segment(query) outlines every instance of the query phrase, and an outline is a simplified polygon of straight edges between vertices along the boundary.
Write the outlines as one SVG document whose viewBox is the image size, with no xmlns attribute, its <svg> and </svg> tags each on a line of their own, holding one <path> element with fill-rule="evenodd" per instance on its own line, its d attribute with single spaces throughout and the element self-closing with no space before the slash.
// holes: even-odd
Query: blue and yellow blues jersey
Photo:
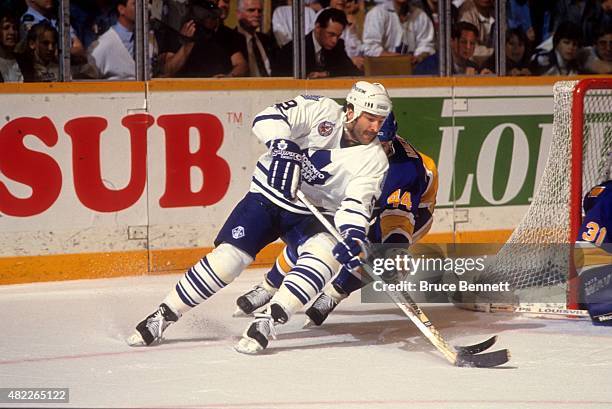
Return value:
<svg viewBox="0 0 612 409">
<path fill-rule="evenodd" d="M 583 203 L 585 214 L 581 228 L 579 232 L 574 250 L 574 261 L 577 272 L 580 278 L 580 301 L 588 310 L 595 325 L 612 325 L 612 242 L 609 231 L 612 226 L 612 182 L 610 180 L 592 188 L 585 197 Z"/>
<path fill-rule="evenodd" d="M 376 219 L 370 231 L 370 241 L 377 243 L 412 243 L 425 234 L 431 225 L 437 190 L 437 169 L 432 159 L 420 153 L 410 144 L 398 136 L 392 141 L 393 152 L 389 159 L 389 168 L 379 201 L 377 203 Z"/>
<path fill-rule="evenodd" d="M 588 242 L 598 245 L 605 243 L 612 243 L 611 233 L 609 231 L 612 226 L 612 179 L 592 188 L 585 196 L 583 202 L 583 206 L 585 213 L 582 226 L 578 235 L 577 241 Z"/>
</svg>

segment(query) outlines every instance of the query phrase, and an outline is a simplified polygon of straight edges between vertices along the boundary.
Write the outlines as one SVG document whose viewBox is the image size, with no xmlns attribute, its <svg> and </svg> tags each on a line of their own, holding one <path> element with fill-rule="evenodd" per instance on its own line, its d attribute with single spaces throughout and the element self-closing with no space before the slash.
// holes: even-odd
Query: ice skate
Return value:
<svg viewBox="0 0 612 409">
<path fill-rule="evenodd" d="M 162 335 L 166 328 L 172 323 L 177 321 L 179 317 L 165 304 L 162 303 L 157 310 L 142 321 L 137 325 L 135 331 L 128 337 L 126 341 L 129 345 L 134 347 L 139 346 L 148 346 L 162 342 Z"/>
<path fill-rule="evenodd" d="M 289 317 L 281 306 L 277 304 L 272 304 L 264 313 L 255 313 L 255 318 L 244 333 L 241 339 L 234 348 L 238 352 L 253 355 L 258 353 L 267 348 L 270 337 L 276 340 L 276 335 L 275 324 L 280 323 L 285 323 Z"/>
<path fill-rule="evenodd" d="M 273 296 L 276 290 L 265 282 L 255 286 L 254 288 L 236 299 L 237 308 L 233 315 L 234 317 L 250 315 L 256 310 L 267 304 Z"/>
<path fill-rule="evenodd" d="M 308 317 L 302 328 L 307 328 L 313 325 L 320 326 L 326 320 L 329 315 L 336 307 L 342 299 L 346 298 L 346 295 L 341 293 L 332 285 L 330 286 L 326 286 L 323 291 L 315 300 L 312 304 L 305 312 Z"/>
</svg>

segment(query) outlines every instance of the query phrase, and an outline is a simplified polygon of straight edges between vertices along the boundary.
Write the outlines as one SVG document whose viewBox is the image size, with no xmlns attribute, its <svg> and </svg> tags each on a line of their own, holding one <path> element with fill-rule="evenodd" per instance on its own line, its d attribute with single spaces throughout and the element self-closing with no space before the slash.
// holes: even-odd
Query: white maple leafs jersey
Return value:
<svg viewBox="0 0 612 409">
<path fill-rule="evenodd" d="M 388 166 L 388 160 L 377 138 L 368 145 L 363 145 L 341 148 L 342 137 L 344 132 L 342 107 L 330 98 L 317 96 L 300 95 L 289 101 L 266 108 L 256 116 L 253 122 L 253 131 L 260 141 L 266 143 L 279 139 L 291 140 L 299 146 L 303 153 L 301 189 L 307 198 L 325 214 L 334 215 L 335 226 L 351 225 L 361 227 L 367 231 L 374 204 L 380 194 Z M 310 214 L 309 210 L 298 200 L 289 201 L 279 192 L 269 186 L 267 180 L 271 159 L 268 152 L 259 158 L 253 175 L 250 191 L 260 193 L 279 206 L 291 212 L 302 214 Z"/>
</svg>

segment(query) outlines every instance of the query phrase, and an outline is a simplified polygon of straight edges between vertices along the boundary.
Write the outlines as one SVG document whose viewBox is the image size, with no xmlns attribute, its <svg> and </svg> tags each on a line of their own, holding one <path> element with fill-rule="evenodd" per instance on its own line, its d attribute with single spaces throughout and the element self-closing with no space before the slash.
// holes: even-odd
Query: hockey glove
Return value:
<svg viewBox="0 0 612 409">
<path fill-rule="evenodd" d="M 341 229 L 341 233 L 344 238 L 342 242 L 337 243 L 332 250 L 335 259 L 345 267 L 351 271 L 363 265 L 367 256 L 366 251 L 367 238 L 364 230 L 353 226 L 343 226 Z"/>
<path fill-rule="evenodd" d="M 272 160 L 268 175 L 268 184 L 273 188 L 282 193 L 284 197 L 290 200 L 294 200 L 301 181 L 301 165 L 302 155 L 299 146 L 291 141 L 283 139 L 270 141 L 270 153 Z"/>
</svg>

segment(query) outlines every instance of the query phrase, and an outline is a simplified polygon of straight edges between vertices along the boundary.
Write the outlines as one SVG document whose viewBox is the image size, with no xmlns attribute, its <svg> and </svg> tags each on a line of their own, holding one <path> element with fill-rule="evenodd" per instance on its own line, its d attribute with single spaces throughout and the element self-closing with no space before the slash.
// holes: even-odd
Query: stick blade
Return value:
<svg viewBox="0 0 612 409">
<path fill-rule="evenodd" d="M 477 354 L 484 351 L 488 349 L 495 344 L 497 340 L 497 336 L 494 336 L 480 343 L 471 345 L 463 346 L 454 346 L 458 354 L 463 355 L 467 354 L 470 355 Z"/>
<path fill-rule="evenodd" d="M 467 354 L 458 354 L 455 366 L 462 367 L 489 368 L 505 364 L 510 360 L 510 352 L 506 349 L 475 355 Z"/>
</svg>

